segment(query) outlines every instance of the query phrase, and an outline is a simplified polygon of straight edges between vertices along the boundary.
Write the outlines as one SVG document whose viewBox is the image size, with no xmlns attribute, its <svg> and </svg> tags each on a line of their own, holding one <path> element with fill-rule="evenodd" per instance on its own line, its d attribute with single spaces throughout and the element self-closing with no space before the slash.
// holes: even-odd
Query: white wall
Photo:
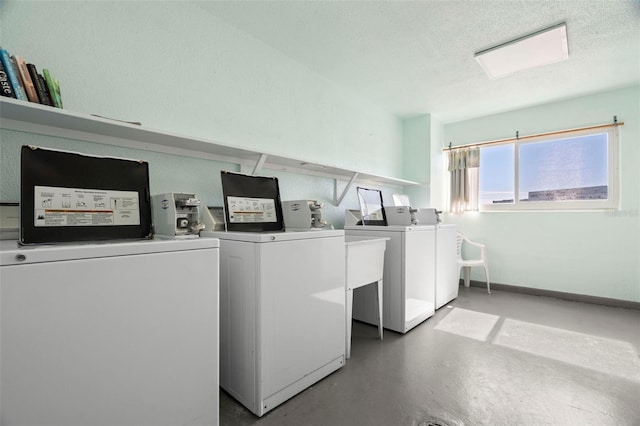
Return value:
<svg viewBox="0 0 640 426">
<path fill-rule="evenodd" d="M 483 213 L 444 218 L 472 237 L 488 244 L 494 282 L 640 302 L 640 131 L 638 127 L 640 88 L 633 87 L 471 120 L 443 125 L 430 114 L 405 121 L 335 85 L 260 42 L 202 11 L 195 4 L 182 2 L 33 1 L 1 1 L 0 6 L 0 45 L 41 67 L 48 67 L 61 82 L 65 109 L 142 122 L 146 126 L 333 165 L 424 182 L 421 188 L 385 188 L 385 201 L 396 191 L 409 191 L 419 204 L 445 209 L 447 178 L 442 147 L 452 141 L 454 145 L 513 136 L 517 129 L 522 135 L 607 122 L 615 115 L 627 124 L 621 129 L 622 209 L 615 212 Z M 144 159 L 150 162 L 152 192 L 196 192 L 207 205 L 221 205 L 219 170 L 235 168 L 229 164 L 0 130 L 0 201 L 19 200 L 19 147 L 25 143 L 83 152 Z M 334 195 L 332 180 L 264 171 L 280 177 L 282 199 L 313 198 L 325 203 L 324 217 L 341 228 L 344 208 L 358 208 L 354 189 L 337 208 L 329 204 Z M 408 144 L 403 166 L 403 131 Z M 431 157 L 425 168 L 417 154 Z M 430 120 L 430 130 L 422 127 Z M 422 143 L 430 143 L 430 153 Z"/>
<path fill-rule="evenodd" d="M 432 156 L 451 141 L 455 145 L 512 137 L 518 131 L 524 135 L 612 122 L 614 114 L 625 125 L 620 128 L 621 185 L 621 209 L 616 211 L 570 212 L 487 212 L 446 215 L 446 221 L 458 224 L 459 229 L 470 237 L 487 245 L 492 281 L 497 283 L 640 302 L 640 87 L 634 86 L 461 122 L 445 124 L 442 138 L 434 141 Z M 447 173 L 433 175 L 439 182 L 432 181 L 432 188 L 445 186 Z M 432 157 L 432 169 L 443 167 L 444 155 Z M 472 279 L 483 280 L 482 270 L 473 272 Z M 444 199 L 444 192 L 437 198 Z M 432 190 L 432 201 L 436 194 Z"/>
<path fill-rule="evenodd" d="M 431 120 L 431 135 L 430 158 L 431 162 L 430 173 L 430 195 L 431 207 L 437 208 L 438 210 L 445 211 L 448 209 L 447 200 L 448 183 L 447 164 L 445 160 L 445 156 L 442 149 L 444 138 L 444 126 L 442 122 L 432 115 Z"/>
<path fill-rule="evenodd" d="M 271 48 L 206 13 L 196 5 L 187 2 L 57 1 L 1 1 L 0 6 L 1 45 L 12 53 L 21 55 L 41 68 L 49 68 L 60 82 L 65 109 L 143 123 L 147 127 L 215 140 L 222 143 L 388 176 L 402 177 L 402 126 L 399 118 L 337 86 Z M 38 136 L 2 130 L 2 160 L 0 201 L 18 200 L 19 171 L 15 163 L 20 145 L 30 143 L 56 148 L 71 149 L 89 154 L 108 154 L 150 160 L 152 192 L 178 191 L 195 192 L 208 204 L 220 204 L 219 170 L 231 166 L 218 163 Z M 307 198 L 326 202 L 325 215 L 340 227 L 344 208 L 358 208 L 354 189 L 339 208 L 329 206 L 334 194 L 332 180 L 267 172 L 262 173 L 281 176 L 282 199 Z"/>
<path fill-rule="evenodd" d="M 425 114 L 405 119 L 402 121 L 403 141 L 403 165 L 405 178 L 422 184 L 419 185 L 409 186 L 404 187 L 404 193 L 408 195 L 414 208 L 425 207 L 430 207 L 430 160 L 431 138 L 431 115 Z M 392 205 L 391 200 L 389 203 L 385 200 L 387 204 Z"/>
</svg>

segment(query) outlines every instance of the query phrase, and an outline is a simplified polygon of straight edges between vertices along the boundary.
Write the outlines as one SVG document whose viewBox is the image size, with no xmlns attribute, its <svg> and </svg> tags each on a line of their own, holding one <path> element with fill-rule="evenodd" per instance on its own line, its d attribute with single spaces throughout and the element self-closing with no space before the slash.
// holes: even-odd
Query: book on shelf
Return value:
<svg viewBox="0 0 640 426">
<path fill-rule="evenodd" d="M 48 100 L 48 105 L 54 107 L 55 107 L 53 101 L 52 97 L 45 79 L 43 75 L 39 73 L 38 78 L 42 87 L 44 91 L 45 99 Z"/>
<path fill-rule="evenodd" d="M 42 74 L 38 73 L 37 67 L 31 63 L 26 63 L 23 57 L 16 55 L 11 55 L 7 50 L 0 47 L 0 95 L 53 107 L 62 108 L 62 101 L 59 81 L 52 76 L 49 70 L 43 69 Z"/>
<path fill-rule="evenodd" d="M 26 93 L 25 93 L 20 81 L 20 78 L 16 70 L 9 54 L 5 49 L 0 49 L 0 60 L 1 61 L 8 78 L 17 99 L 24 100 L 28 100 Z"/>
<path fill-rule="evenodd" d="M 62 103 L 60 90 L 59 83 L 51 74 L 48 69 L 43 69 L 43 74 L 54 106 L 58 108 L 63 108 Z"/>
<path fill-rule="evenodd" d="M 46 84 L 43 77 L 37 72 L 37 68 L 34 64 L 28 63 L 27 67 L 30 76 L 34 84 L 38 97 L 39 103 L 44 105 L 53 106 Z"/>
<path fill-rule="evenodd" d="M 19 71 L 19 67 L 14 56 L 10 56 L 11 61 L 12 61 L 15 72 L 17 76 L 18 81 L 23 93 L 25 94 L 26 99 L 23 99 L 28 101 L 28 96 L 22 79 Z"/>
<path fill-rule="evenodd" d="M 21 56 L 15 55 L 11 57 L 15 62 L 17 66 L 19 75 L 23 83 L 27 97 L 30 102 L 39 103 L 39 99 L 36 90 L 35 85 L 30 76 L 25 60 Z"/>
<path fill-rule="evenodd" d="M 6 72 L 4 66 L 0 60 L 0 94 L 5 97 L 16 98 L 15 92 L 14 92 Z"/>
</svg>

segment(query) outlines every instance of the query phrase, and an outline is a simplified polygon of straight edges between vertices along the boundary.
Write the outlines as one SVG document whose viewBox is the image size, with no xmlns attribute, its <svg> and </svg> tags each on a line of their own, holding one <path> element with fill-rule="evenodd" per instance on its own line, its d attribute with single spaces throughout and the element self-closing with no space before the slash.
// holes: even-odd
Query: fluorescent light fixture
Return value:
<svg viewBox="0 0 640 426">
<path fill-rule="evenodd" d="M 483 69 L 491 79 L 500 78 L 524 70 L 561 61 L 568 59 L 568 51 L 566 23 L 561 23 L 493 47 L 475 53 L 475 58 Z"/>
</svg>

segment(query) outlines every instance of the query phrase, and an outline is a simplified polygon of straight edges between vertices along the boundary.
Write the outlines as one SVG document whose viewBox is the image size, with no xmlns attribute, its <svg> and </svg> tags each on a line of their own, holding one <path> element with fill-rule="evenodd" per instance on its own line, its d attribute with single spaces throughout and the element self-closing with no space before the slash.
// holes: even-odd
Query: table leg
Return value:
<svg viewBox="0 0 640 426">
<path fill-rule="evenodd" d="M 347 289 L 346 294 L 346 336 L 345 355 L 345 359 L 350 359 L 351 345 L 352 323 L 352 315 L 353 293 L 353 289 Z"/>
<path fill-rule="evenodd" d="M 377 297 L 378 317 L 379 339 L 382 340 L 383 338 L 383 280 L 381 279 L 376 283 L 377 289 Z"/>
</svg>

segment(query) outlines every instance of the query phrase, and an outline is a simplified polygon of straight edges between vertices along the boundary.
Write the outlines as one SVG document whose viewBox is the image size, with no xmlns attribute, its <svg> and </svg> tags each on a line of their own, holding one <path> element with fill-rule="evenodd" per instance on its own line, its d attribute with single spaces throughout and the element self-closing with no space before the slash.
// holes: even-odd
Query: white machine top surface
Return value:
<svg viewBox="0 0 640 426">
<path fill-rule="evenodd" d="M 376 231 L 397 232 L 420 231 L 435 230 L 436 226 L 434 225 L 424 225 L 402 226 L 388 226 L 356 225 L 348 225 L 344 227 L 346 232 L 354 230 L 359 231 Z"/>
<path fill-rule="evenodd" d="M 385 242 L 391 239 L 387 237 L 371 237 L 363 236 L 345 235 L 345 243 L 351 246 L 362 245 L 375 244 L 379 242 Z"/>
<path fill-rule="evenodd" d="M 74 244 L 68 243 L 56 244 L 20 246 L 16 240 L 8 240 L 0 241 L 0 266 L 37 263 L 44 262 L 118 256 L 156 253 L 177 251 L 219 248 L 219 240 L 212 238 L 195 238 L 193 239 L 175 239 L 128 241 L 107 241 L 99 243 Z"/>
<path fill-rule="evenodd" d="M 238 232 L 216 231 L 206 231 L 201 232 L 201 236 L 217 238 L 221 240 L 229 240 L 251 242 L 261 243 L 265 242 L 298 240 L 318 238 L 337 237 L 344 237 L 345 234 L 343 230 L 307 230 L 305 231 L 268 232 L 264 233 L 260 232 Z"/>
<path fill-rule="evenodd" d="M 458 226 L 455 224 L 449 224 L 441 223 L 436 226 L 439 228 L 455 228 Z"/>
</svg>

